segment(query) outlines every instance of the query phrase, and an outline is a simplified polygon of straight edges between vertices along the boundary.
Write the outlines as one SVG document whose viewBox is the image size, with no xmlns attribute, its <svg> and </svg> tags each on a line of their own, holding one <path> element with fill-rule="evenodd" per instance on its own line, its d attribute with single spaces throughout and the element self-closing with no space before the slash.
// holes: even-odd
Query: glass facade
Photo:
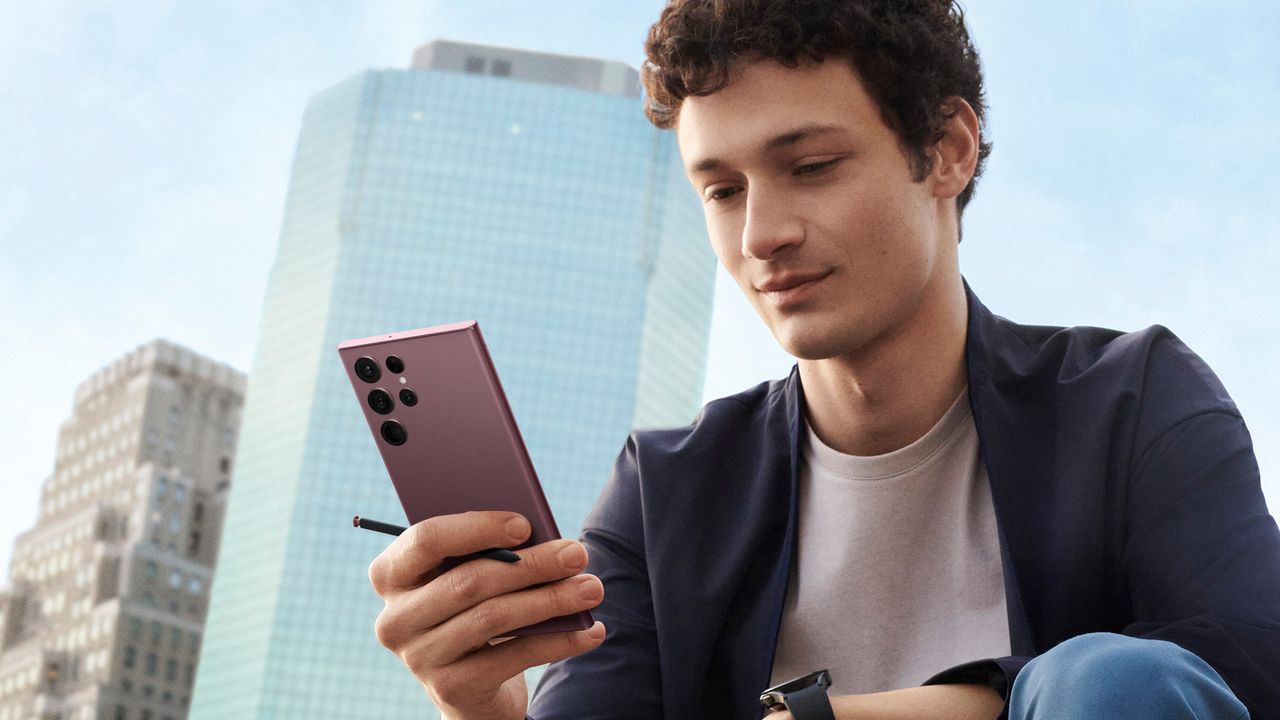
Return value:
<svg viewBox="0 0 1280 720">
<path fill-rule="evenodd" d="M 478 319 L 563 535 L 575 536 L 632 427 L 688 424 L 700 407 L 715 268 L 696 196 L 685 181 L 672 134 L 650 127 L 635 96 L 519 80 L 520 57 L 513 77 L 425 69 L 368 71 L 314 96 L 304 115 L 275 266 L 272 270 L 249 387 L 225 529 L 191 709 L 192 718 L 431 717 L 424 691 L 395 657 L 377 644 L 372 627 L 381 604 L 368 585 L 367 566 L 388 538 L 350 528 L 353 513 L 396 522 L 404 519 L 335 350 L 340 340 L 463 320 Z"/>
</svg>

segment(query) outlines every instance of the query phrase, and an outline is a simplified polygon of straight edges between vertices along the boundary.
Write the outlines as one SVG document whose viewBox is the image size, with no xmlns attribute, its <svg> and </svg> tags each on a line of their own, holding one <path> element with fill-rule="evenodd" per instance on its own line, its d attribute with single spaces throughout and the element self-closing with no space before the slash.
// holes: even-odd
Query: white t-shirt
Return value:
<svg viewBox="0 0 1280 720">
<path fill-rule="evenodd" d="M 826 667 L 832 675 L 831 694 L 858 694 L 917 686 L 932 675 L 962 662 L 1009 655 L 1010 644 L 998 534 L 988 479 L 978 453 L 978 439 L 965 390 L 929 433 L 904 448 L 879 456 L 849 456 L 826 446 L 810 430 L 802 440 L 803 458 L 800 468 L 797 548 L 793 559 L 772 677 L 774 684 Z"/>
</svg>

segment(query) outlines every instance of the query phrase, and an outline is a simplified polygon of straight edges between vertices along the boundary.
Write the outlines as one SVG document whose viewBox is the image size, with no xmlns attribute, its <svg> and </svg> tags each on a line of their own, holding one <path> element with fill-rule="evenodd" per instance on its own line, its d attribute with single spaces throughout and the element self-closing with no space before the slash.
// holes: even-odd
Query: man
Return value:
<svg viewBox="0 0 1280 720">
<path fill-rule="evenodd" d="M 526 548 L 516 565 L 474 562 L 440 574 L 441 558 L 524 541 L 528 523 L 500 512 L 441 517 L 416 525 L 373 562 L 370 581 L 388 604 L 377 623 L 379 641 L 399 655 L 449 718 L 743 718 L 763 715 L 762 690 L 795 679 L 768 698 L 772 718 L 1207 718 L 1280 717 L 1280 534 L 1263 501 L 1249 436 L 1233 403 L 1210 370 L 1169 332 L 1158 327 L 1137 333 L 1020 326 L 993 315 L 969 291 L 958 270 L 960 219 L 986 155 L 981 73 L 960 12 L 947 0 L 674 0 L 650 32 L 645 78 L 649 119 L 675 130 L 690 182 L 702 198 L 715 253 L 797 365 L 791 376 L 709 404 L 690 428 L 633 433 L 581 539 Z M 588 608 L 603 622 L 587 631 L 486 642 L 506 630 Z M 553 661 L 529 706 L 522 670 Z"/>
</svg>

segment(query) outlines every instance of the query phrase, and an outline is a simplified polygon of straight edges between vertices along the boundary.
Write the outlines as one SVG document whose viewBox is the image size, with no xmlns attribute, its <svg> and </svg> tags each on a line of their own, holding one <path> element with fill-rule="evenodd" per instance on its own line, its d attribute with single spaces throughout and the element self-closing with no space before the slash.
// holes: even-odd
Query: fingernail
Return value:
<svg viewBox="0 0 1280 720">
<path fill-rule="evenodd" d="M 563 567 L 570 569 L 576 569 L 582 566 L 585 562 L 585 551 L 579 543 L 575 542 L 571 542 L 558 552 L 558 558 Z"/>
<path fill-rule="evenodd" d="M 528 521 L 522 516 L 517 516 L 510 519 L 506 524 L 506 530 L 511 538 L 518 541 L 523 540 L 527 537 L 530 530 Z"/>
<path fill-rule="evenodd" d="M 605 633 L 604 625 L 600 621 L 596 621 L 593 626 L 586 630 L 587 636 L 593 640 L 597 640 L 603 637 Z"/>
<path fill-rule="evenodd" d="M 578 590 L 581 597 L 585 600 L 592 601 L 600 598 L 601 594 L 601 588 L 594 578 L 588 576 L 580 579 L 578 585 Z"/>
</svg>

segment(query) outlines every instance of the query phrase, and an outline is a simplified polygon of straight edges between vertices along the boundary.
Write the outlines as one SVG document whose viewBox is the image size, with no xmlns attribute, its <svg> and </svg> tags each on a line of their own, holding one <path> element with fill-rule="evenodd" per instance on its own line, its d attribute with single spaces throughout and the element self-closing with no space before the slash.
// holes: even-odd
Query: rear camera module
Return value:
<svg viewBox="0 0 1280 720">
<path fill-rule="evenodd" d="M 370 383 L 376 382 L 381 376 L 381 372 L 377 363 L 370 357 L 365 356 L 358 359 L 354 365 L 356 375 L 364 381 Z"/>
<path fill-rule="evenodd" d="M 387 420 L 381 426 L 380 431 L 383 438 L 390 444 L 396 446 L 404 444 L 408 438 L 405 429 L 397 422 L 393 420 Z"/>
<path fill-rule="evenodd" d="M 375 412 L 385 415 L 390 413 L 393 408 L 393 401 L 390 395 L 384 389 L 375 389 L 368 394 L 368 402 L 370 406 Z"/>
<path fill-rule="evenodd" d="M 403 372 L 405 368 L 404 362 L 398 357 L 393 355 L 386 358 L 386 366 L 389 371 L 395 374 L 399 374 Z"/>
<path fill-rule="evenodd" d="M 403 405 L 407 407 L 411 407 L 417 404 L 418 400 L 416 393 L 413 390 L 406 388 L 400 390 L 399 397 Z"/>
</svg>

